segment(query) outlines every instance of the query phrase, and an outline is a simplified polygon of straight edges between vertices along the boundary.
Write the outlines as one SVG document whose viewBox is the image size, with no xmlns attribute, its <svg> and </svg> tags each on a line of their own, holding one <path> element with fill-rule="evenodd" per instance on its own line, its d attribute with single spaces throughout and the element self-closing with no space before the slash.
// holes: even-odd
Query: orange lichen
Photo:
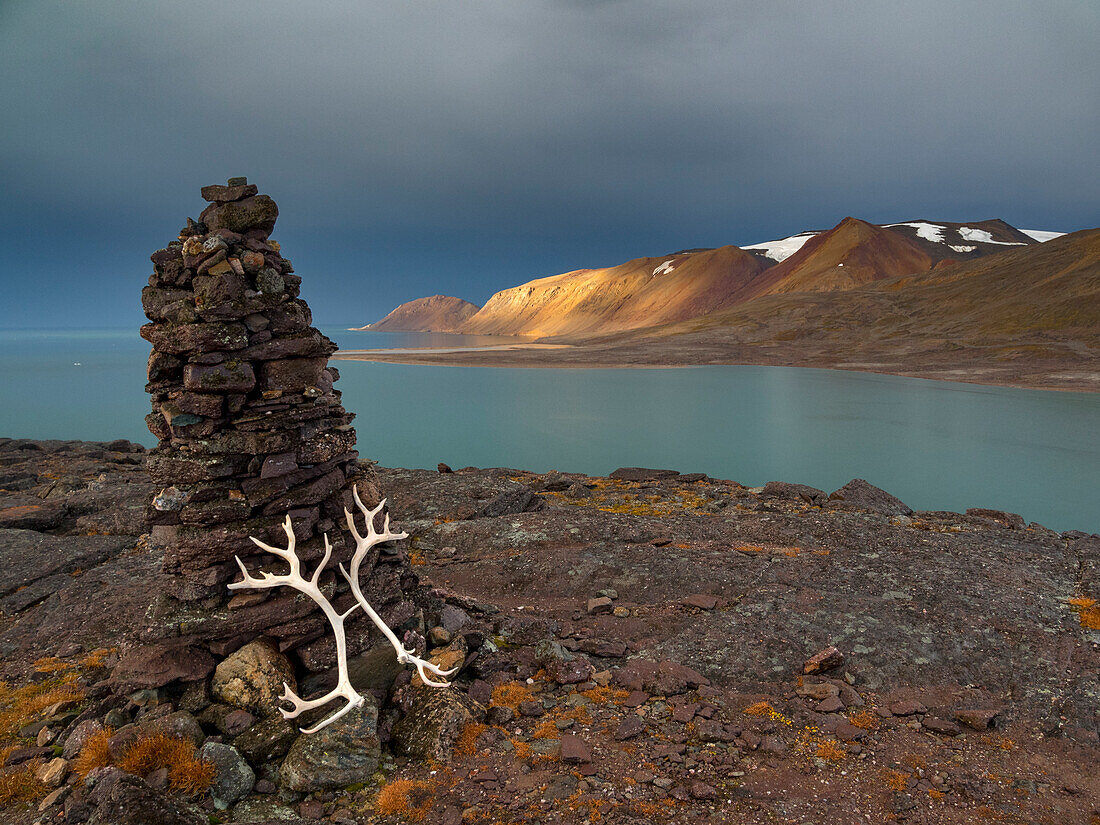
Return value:
<svg viewBox="0 0 1100 825">
<path fill-rule="evenodd" d="M 876 716 L 868 710 L 860 710 L 849 714 L 848 719 L 853 726 L 866 730 L 872 731 L 878 728 L 879 722 Z"/>
<path fill-rule="evenodd" d="M 518 712 L 518 706 L 532 697 L 526 686 L 519 682 L 513 681 L 499 685 L 492 690 L 489 705 L 506 707 Z"/>
<path fill-rule="evenodd" d="M 398 815 L 412 822 L 422 822 L 431 810 L 434 800 L 435 784 L 430 782 L 405 779 L 398 779 L 386 785 L 380 790 L 375 802 L 375 811 L 382 816 Z"/>
<path fill-rule="evenodd" d="M 466 725 L 456 741 L 455 752 L 457 755 L 466 757 L 471 756 L 476 752 L 476 744 L 478 739 L 485 730 L 487 730 L 487 726 L 481 723 L 471 722 Z"/>
<path fill-rule="evenodd" d="M 560 738 L 560 732 L 552 719 L 544 719 L 537 725 L 532 734 L 532 739 L 556 739 Z"/>
<path fill-rule="evenodd" d="M 1077 612 L 1080 625 L 1087 629 L 1096 630 L 1100 630 L 1100 606 L 1096 599 L 1082 596 L 1068 599 L 1068 603 L 1075 612 Z"/>
<path fill-rule="evenodd" d="M 907 790 L 908 786 L 909 775 L 903 772 L 891 770 L 886 770 L 884 777 L 885 784 L 892 790 L 899 792 L 903 792 Z"/>
<path fill-rule="evenodd" d="M 790 726 L 792 721 L 779 712 L 767 701 L 762 700 L 744 709 L 743 714 L 754 716 L 767 717 L 778 723 Z"/>
<path fill-rule="evenodd" d="M 846 751 L 836 742 L 832 740 L 825 740 L 817 745 L 815 755 L 819 758 L 827 760 L 838 761 L 845 759 L 847 755 Z"/>
<path fill-rule="evenodd" d="M 90 736 L 85 742 L 80 752 L 72 764 L 73 771 L 79 778 L 83 779 L 94 769 L 110 765 L 109 741 L 114 733 L 113 729 L 108 727 Z"/>
</svg>

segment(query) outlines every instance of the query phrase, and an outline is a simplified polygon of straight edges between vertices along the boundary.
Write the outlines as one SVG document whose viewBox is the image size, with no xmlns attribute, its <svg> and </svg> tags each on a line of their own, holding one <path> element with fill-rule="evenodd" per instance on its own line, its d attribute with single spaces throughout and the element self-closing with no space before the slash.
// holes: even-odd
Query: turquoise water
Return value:
<svg viewBox="0 0 1100 825">
<path fill-rule="evenodd" d="M 345 407 L 357 413 L 360 454 L 392 466 L 505 466 L 540 471 L 555 469 L 602 474 L 624 465 L 665 467 L 758 485 L 774 479 L 806 483 L 830 491 L 859 476 L 895 494 L 915 509 L 995 508 L 1012 511 L 1053 528 L 1100 532 L 1100 394 L 1020 390 L 837 371 L 754 366 L 619 370 L 451 368 L 338 361 Z M 127 439 L 153 444 L 142 419 L 149 407 L 143 388 L 148 345 L 133 332 L 99 331 L 48 332 L 0 331 L 0 435 L 36 438 Z M 457 338 L 324 330 L 345 348 L 452 345 Z"/>
</svg>

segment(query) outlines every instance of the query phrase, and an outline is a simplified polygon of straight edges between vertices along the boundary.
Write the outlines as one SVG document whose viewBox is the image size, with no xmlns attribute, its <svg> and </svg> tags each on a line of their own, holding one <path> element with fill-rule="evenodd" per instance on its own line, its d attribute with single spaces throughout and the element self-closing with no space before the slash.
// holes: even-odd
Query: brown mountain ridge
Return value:
<svg viewBox="0 0 1100 825">
<path fill-rule="evenodd" d="M 608 334 L 560 337 L 568 346 L 555 350 L 515 348 L 491 352 L 389 356 L 373 353 L 370 360 L 477 365 L 582 367 L 747 364 L 836 368 L 992 384 L 1092 391 L 1100 390 L 1100 228 L 1068 234 L 1039 244 L 1000 245 L 1001 251 L 967 261 L 943 261 L 933 269 L 879 280 L 848 289 L 787 292 L 770 283 L 769 292 L 698 318 Z M 787 270 L 806 272 L 819 254 L 811 250 Z M 831 249 L 831 239 L 821 240 L 818 249 Z"/>
<path fill-rule="evenodd" d="M 972 260 L 1010 248 L 1036 245 L 1037 241 L 1001 220 L 959 223 L 918 220 L 879 226 L 848 216 L 832 229 L 765 244 L 687 250 L 663 256 L 638 258 L 613 267 L 577 270 L 534 280 L 494 294 L 484 306 L 461 321 L 453 317 L 441 322 L 413 302 L 403 305 L 370 329 L 409 329 L 537 338 L 601 335 L 707 317 L 763 295 L 848 290 L 884 279 L 927 271 L 950 260 Z"/>
<path fill-rule="evenodd" d="M 360 330 L 412 331 L 421 332 L 457 332 L 479 309 L 478 305 L 456 297 L 440 295 L 435 295 L 403 303 L 377 322 L 355 329 Z"/>
</svg>

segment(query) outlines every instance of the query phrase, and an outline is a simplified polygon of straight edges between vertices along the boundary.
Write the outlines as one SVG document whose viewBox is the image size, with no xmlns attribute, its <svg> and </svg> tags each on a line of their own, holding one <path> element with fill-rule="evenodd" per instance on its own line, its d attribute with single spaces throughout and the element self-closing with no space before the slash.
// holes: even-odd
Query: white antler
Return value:
<svg viewBox="0 0 1100 825">
<path fill-rule="evenodd" d="M 353 499 L 365 518 L 367 532 L 366 536 L 361 536 L 357 529 L 351 512 L 345 508 L 346 522 L 356 541 L 356 549 L 350 563 L 350 572 L 339 566 L 341 572 L 347 580 L 358 603 L 388 640 L 395 650 L 399 664 L 414 664 L 423 683 L 433 687 L 446 687 L 451 684 L 445 680 L 459 669 L 444 671 L 434 664 L 415 655 L 415 650 L 406 649 L 397 637 L 367 601 L 359 584 L 359 568 L 368 551 L 376 545 L 393 540 L 407 538 L 406 532 L 390 533 L 389 514 L 385 516 L 382 534 L 377 533 L 374 524 L 374 518 L 386 505 L 385 498 L 372 511 L 363 504 L 353 484 Z M 440 682 L 434 681 L 428 676 L 429 672 L 441 678 Z"/>
<path fill-rule="evenodd" d="M 331 546 L 326 534 L 324 538 L 325 554 L 311 578 L 307 580 L 301 576 L 299 559 L 295 551 L 295 538 L 289 514 L 282 526 L 289 542 L 286 550 L 270 546 L 253 537 L 249 537 L 258 547 L 286 561 L 291 569 L 288 575 L 277 575 L 261 571 L 259 578 L 250 575 L 239 557 L 235 557 L 244 577 L 242 581 L 229 584 L 228 589 L 261 589 L 288 586 L 306 595 L 319 606 L 331 625 L 335 636 L 338 668 L 337 686 L 327 694 L 312 700 L 303 700 L 293 692 L 285 682 L 280 701 L 290 702 L 294 706 L 293 710 L 279 709 L 284 719 L 294 718 L 306 711 L 325 705 L 338 698 L 346 699 L 344 707 L 315 726 L 300 730 L 305 734 L 313 733 L 364 704 L 364 698 L 351 685 L 348 675 L 346 640 L 344 622 L 359 606 L 358 602 L 340 615 L 319 588 L 319 578 L 331 555 Z"/>
</svg>

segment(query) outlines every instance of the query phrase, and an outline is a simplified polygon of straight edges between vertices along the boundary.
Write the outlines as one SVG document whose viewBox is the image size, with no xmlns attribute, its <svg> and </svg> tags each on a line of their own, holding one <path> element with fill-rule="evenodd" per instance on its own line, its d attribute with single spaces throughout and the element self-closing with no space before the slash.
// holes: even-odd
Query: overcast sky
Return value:
<svg viewBox="0 0 1100 825">
<path fill-rule="evenodd" d="M 1019 227 L 1070 231 L 1100 225 L 1100 5 L 1093 0 L 1054 2 L 781 2 L 580 0 L 305 2 L 0 0 L 0 272 L 7 300 L 0 302 L 0 327 L 141 324 L 139 293 L 151 269 L 148 254 L 173 239 L 186 217 L 201 212 L 200 186 L 243 174 L 278 201 L 282 213 L 274 236 L 294 262 L 318 324 L 368 323 L 407 299 L 440 292 L 483 303 L 492 292 L 543 275 L 693 247 L 755 242 L 833 225 L 849 214 L 879 223 L 918 217 L 962 221 L 1000 217 Z"/>
</svg>

